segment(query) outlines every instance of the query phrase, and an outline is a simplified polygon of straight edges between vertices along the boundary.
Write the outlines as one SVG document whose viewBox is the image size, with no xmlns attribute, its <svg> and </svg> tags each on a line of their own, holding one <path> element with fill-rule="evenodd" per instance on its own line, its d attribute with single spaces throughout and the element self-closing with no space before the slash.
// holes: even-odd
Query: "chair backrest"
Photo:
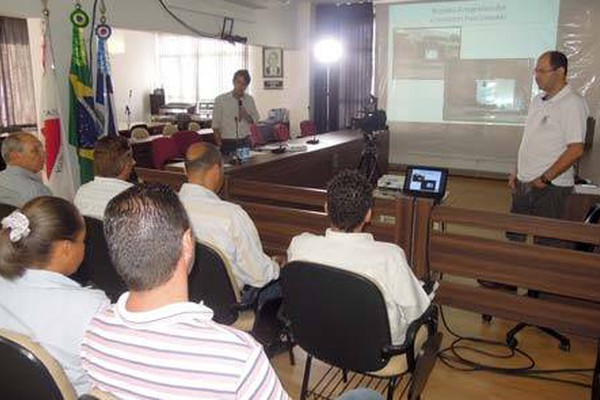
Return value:
<svg viewBox="0 0 600 400">
<path fill-rule="evenodd" d="M 250 138 L 252 148 L 266 144 L 266 142 L 259 127 L 255 124 L 250 125 Z"/>
<path fill-rule="evenodd" d="M 185 157 L 185 154 L 190 146 L 195 143 L 202 141 L 202 136 L 196 132 L 191 130 L 185 131 L 179 131 L 173 134 L 172 138 L 175 142 L 180 155 L 180 157 Z"/>
<path fill-rule="evenodd" d="M 584 222 L 586 224 L 598 224 L 600 219 L 600 203 L 597 203 L 590 208 Z M 595 252 L 595 245 L 593 244 L 580 242 L 576 244 L 576 250 L 580 251 L 589 252 Z"/>
<path fill-rule="evenodd" d="M 316 134 L 317 130 L 316 125 L 314 121 L 306 120 L 305 120 L 300 123 L 300 135 L 301 137 L 312 136 Z"/>
<path fill-rule="evenodd" d="M 134 141 L 138 141 L 146 139 L 150 137 L 150 133 L 149 132 L 146 128 L 142 127 L 136 127 L 131 130 L 131 139 Z"/>
<path fill-rule="evenodd" d="M 189 123 L 187 129 L 191 131 L 197 131 L 201 130 L 201 125 L 198 123 L 193 121 Z"/>
<path fill-rule="evenodd" d="M 220 323 L 229 325 L 235 322 L 238 317 L 238 312 L 233 306 L 239 302 L 239 293 L 227 259 L 220 250 L 204 242 L 197 242 L 194 265 L 188 279 L 188 288 L 190 300 L 196 302 L 202 301 L 214 311 L 214 320 Z"/>
<path fill-rule="evenodd" d="M 390 330 L 385 302 L 378 286 L 370 280 L 360 275 L 340 269 L 314 263 L 294 261 L 281 268 L 281 279 L 283 290 L 285 311 L 291 322 L 291 329 L 298 344 L 309 353 L 321 360 L 338 367 L 358 372 L 375 371 L 384 367 L 387 361 L 382 356 L 383 347 L 391 344 Z"/>
<path fill-rule="evenodd" d="M 1 203 L 0 204 L 0 220 L 5 217 L 9 215 L 12 211 L 16 209 L 16 207 L 12 205 Z"/>
<path fill-rule="evenodd" d="M 0 378 L 0 399 L 26 399 L 73 400 L 77 399 L 75 391 L 58 362 L 44 349 L 26 336 L 5 330 L 0 330 Z"/>
<path fill-rule="evenodd" d="M 286 141 L 290 139 L 290 135 L 288 126 L 287 125 L 282 123 L 279 123 L 274 126 L 275 137 L 276 136 L 279 141 Z"/>
<path fill-rule="evenodd" d="M 168 124 L 163 127 L 162 134 L 163 136 L 167 136 L 167 137 L 171 136 L 178 131 L 178 129 L 176 125 L 172 124 Z"/>
<path fill-rule="evenodd" d="M 165 164 L 170 160 L 180 157 L 180 153 L 177 146 L 176 142 L 170 137 L 161 137 L 152 141 L 152 154 L 153 164 L 154 168 L 159 169 L 163 169 Z"/>
<path fill-rule="evenodd" d="M 103 229 L 103 222 L 97 219 L 85 216 L 84 218 L 86 225 L 86 244 L 84 260 L 81 265 L 78 271 L 71 277 L 75 280 L 84 285 L 90 284 L 104 291 L 111 301 L 115 302 L 121 294 L 127 291 L 127 287 L 116 271 L 111 261 Z"/>
</svg>

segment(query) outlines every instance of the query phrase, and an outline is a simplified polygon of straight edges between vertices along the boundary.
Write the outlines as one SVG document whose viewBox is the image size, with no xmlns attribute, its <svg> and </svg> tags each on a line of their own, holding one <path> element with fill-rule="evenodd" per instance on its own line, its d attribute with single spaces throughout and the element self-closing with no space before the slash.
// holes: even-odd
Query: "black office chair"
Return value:
<svg viewBox="0 0 600 400">
<path fill-rule="evenodd" d="M 85 216 L 84 218 L 86 226 L 86 237 L 85 254 L 84 259 L 78 270 L 73 274 L 70 277 L 84 286 L 91 286 L 103 290 L 112 302 L 115 302 L 121 294 L 127 291 L 127 286 L 120 277 L 114 267 L 110 258 L 106 241 L 104 236 L 103 225 L 102 221 L 94 218 Z"/>
<path fill-rule="evenodd" d="M 553 329 L 539 326 L 535 326 L 543 332 L 553 337 L 559 341 L 559 348 L 564 351 L 570 351 L 570 339 Z M 529 325 L 524 322 L 519 323 L 506 334 L 506 341 L 507 345 L 513 348 L 517 347 L 518 342 L 515 336 L 518 333 Z M 600 217 L 600 203 L 593 205 L 588 212 L 584 222 L 586 224 L 598 224 Z M 588 252 L 592 252 L 596 249 L 594 244 L 578 242 L 580 243 L 575 243 L 574 249 L 578 251 Z M 539 297 L 539 292 L 530 289 L 527 294 L 532 297 Z"/>
<path fill-rule="evenodd" d="M 17 208 L 14 206 L 2 203 L 0 203 L 0 220 L 7 216 L 13 211 Z"/>
<path fill-rule="evenodd" d="M 254 328 L 255 318 L 251 304 L 242 304 L 236 282 L 227 259 L 220 250 L 205 242 L 197 242 L 194 265 L 188 279 L 188 289 L 190 301 L 198 302 L 203 301 L 205 305 L 212 309 L 214 313 L 214 320 L 222 324 L 235 326 L 244 331 L 249 332 Z"/>
<path fill-rule="evenodd" d="M 278 349 L 275 348 L 282 332 L 282 322 L 275 318 L 281 305 L 281 299 L 259 304 L 256 297 L 243 303 L 228 259 L 219 249 L 204 242 L 197 242 L 194 266 L 188 278 L 188 288 L 190 300 L 196 302 L 202 302 L 214 311 L 214 320 L 225 325 L 230 325 L 236 328 L 249 333 L 263 345 L 268 356 Z M 294 364 L 293 345 L 289 337 L 285 347 L 289 353 L 291 363 Z"/>
<path fill-rule="evenodd" d="M 58 362 L 44 349 L 26 336 L 4 330 L 0 330 L 0 381 L 0 399 L 37 399 L 60 400 L 73 400 L 77 399 L 75 391 Z"/>
<path fill-rule="evenodd" d="M 412 375 L 408 399 L 418 399 L 436 360 L 442 336 L 437 330 L 437 307 L 432 305 L 419 319 L 411 323 L 407 331 L 405 343 L 399 346 L 392 345 L 386 305 L 378 285 L 365 277 L 340 269 L 307 262 L 294 261 L 282 268 L 281 279 L 283 286 L 285 311 L 291 323 L 291 330 L 295 340 L 307 353 L 301 396 L 302 400 L 312 394 L 319 398 L 335 395 L 329 387 L 319 392 L 315 391 L 320 384 L 309 390 L 310 370 L 313 357 L 340 369 L 345 382 L 348 370 L 387 380 L 387 398 L 392 400 L 396 387 L 407 372 Z M 342 391 L 350 389 L 342 386 Z"/>
</svg>

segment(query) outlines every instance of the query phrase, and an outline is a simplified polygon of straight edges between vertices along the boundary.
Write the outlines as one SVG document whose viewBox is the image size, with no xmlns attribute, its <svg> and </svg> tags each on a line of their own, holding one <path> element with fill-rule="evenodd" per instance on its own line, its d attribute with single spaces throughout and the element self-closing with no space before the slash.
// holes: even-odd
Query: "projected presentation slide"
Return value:
<svg viewBox="0 0 600 400">
<path fill-rule="evenodd" d="M 524 124 L 529 103 L 538 90 L 533 79 L 533 71 L 537 57 L 542 53 L 555 48 L 560 0 L 480 0 L 401 4 L 392 5 L 389 9 L 388 44 L 388 80 L 387 115 L 390 121 L 411 122 Z"/>
</svg>

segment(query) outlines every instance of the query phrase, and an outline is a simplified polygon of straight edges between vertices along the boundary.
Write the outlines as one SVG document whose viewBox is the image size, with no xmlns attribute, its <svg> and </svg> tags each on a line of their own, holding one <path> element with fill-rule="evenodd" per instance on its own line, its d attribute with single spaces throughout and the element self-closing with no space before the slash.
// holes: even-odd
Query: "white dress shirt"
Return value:
<svg viewBox="0 0 600 400">
<path fill-rule="evenodd" d="M 588 106 L 582 96 L 573 89 L 570 85 L 566 85 L 562 90 L 549 100 L 543 100 L 544 94 L 540 94 L 533 99 L 529 109 L 524 132 L 518 155 L 517 178 L 522 182 L 531 182 L 545 173 L 558 159 L 570 143 L 584 143 L 586 128 L 586 120 L 589 114 Z M 574 185 L 574 168 L 571 167 L 551 182 L 557 186 L 569 187 Z"/>
<path fill-rule="evenodd" d="M 380 286 L 386 304 L 390 326 L 390 332 L 393 344 L 402 344 L 409 324 L 423 314 L 430 304 L 430 300 L 410 268 L 403 251 L 399 246 L 389 243 L 375 241 L 372 235 L 368 233 L 351 233 L 339 232 L 328 229 L 324 236 L 304 233 L 292 239 L 288 252 L 288 262 L 295 261 L 305 261 L 317 263 L 349 271 L 367 277 Z"/>
<path fill-rule="evenodd" d="M 61 274 L 44 270 L 28 269 L 23 276 L 10 280 L 0 277 L 0 328 L 26 335 L 44 347 L 58 362 L 75 388 L 78 396 L 90 391 L 90 382 L 84 372 L 79 354 L 83 337 L 89 323 L 94 315 L 110 304 L 103 291 L 83 288 L 76 282 Z"/>
<path fill-rule="evenodd" d="M 239 114 L 239 100 L 233 96 L 233 91 L 218 95 L 220 96 L 216 97 L 213 111 L 212 128 L 221 130 L 221 138 L 226 139 L 236 139 L 236 119 Z M 245 93 L 241 99 L 244 107 L 255 123 L 259 122 L 260 116 L 256 107 L 255 102 L 252 96 Z M 243 119 L 238 121 L 238 132 L 239 138 L 244 138 L 250 134 L 250 124 L 247 120 Z"/>
<path fill-rule="evenodd" d="M 101 177 L 97 176 L 91 181 L 81 186 L 75 195 L 74 203 L 82 215 L 91 217 L 102 220 L 104 216 L 104 212 L 110 200 L 133 185 L 130 183 L 117 178 Z"/>
<path fill-rule="evenodd" d="M 181 187 L 179 196 L 190 218 L 194 233 L 198 239 L 207 242 L 220 249 L 228 259 L 231 265 L 233 274 L 240 289 L 245 285 L 261 288 L 271 281 L 279 277 L 279 265 L 264 253 L 258 232 L 253 222 L 246 212 L 238 205 L 221 200 L 215 193 L 199 185 L 187 183 Z"/>
</svg>

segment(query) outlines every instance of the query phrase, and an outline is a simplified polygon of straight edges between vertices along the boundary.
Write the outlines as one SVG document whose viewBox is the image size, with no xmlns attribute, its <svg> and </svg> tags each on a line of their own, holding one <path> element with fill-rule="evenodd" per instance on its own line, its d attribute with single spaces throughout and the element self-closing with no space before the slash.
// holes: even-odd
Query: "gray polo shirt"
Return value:
<svg viewBox="0 0 600 400">
<path fill-rule="evenodd" d="M 239 107 L 238 100 L 233 95 L 232 91 L 216 96 L 213 113 L 212 129 L 220 129 L 222 138 L 227 139 L 236 139 L 236 124 L 235 120 L 239 112 Z M 252 96 L 248 94 L 244 94 L 242 98 L 242 103 L 247 112 L 250 114 L 255 123 L 259 122 L 260 116 L 256 108 L 255 102 Z M 245 119 L 238 122 L 238 130 L 240 139 L 250 134 L 250 124 Z"/>
<path fill-rule="evenodd" d="M 52 196 L 52 193 L 48 187 L 44 185 L 40 176 L 30 171 L 18 166 L 8 166 L 5 170 L 0 172 L 0 203 L 7 204 L 17 207 L 21 207 L 30 200 L 42 196 Z"/>
</svg>

